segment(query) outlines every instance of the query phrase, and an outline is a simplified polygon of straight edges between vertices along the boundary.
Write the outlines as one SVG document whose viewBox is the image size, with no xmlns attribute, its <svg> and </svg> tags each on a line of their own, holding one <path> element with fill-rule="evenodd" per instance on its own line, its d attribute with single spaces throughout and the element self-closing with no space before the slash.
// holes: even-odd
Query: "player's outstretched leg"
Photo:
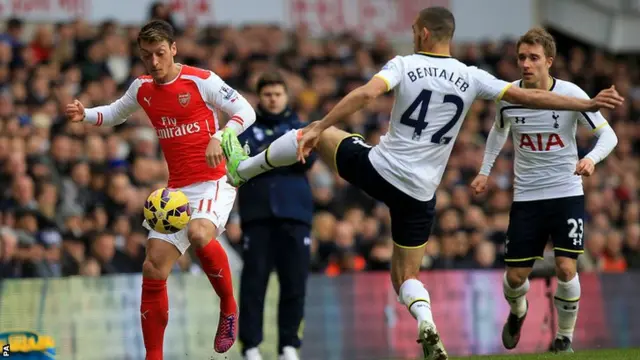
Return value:
<svg viewBox="0 0 640 360">
<path fill-rule="evenodd" d="M 223 247 L 214 237 L 216 233 L 216 227 L 212 222 L 206 219 L 193 219 L 189 225 L 188 232 L 189 241 L 196 247 L 196 254 L 200 260 L 200 264 L 204 272 L 207 276 L 213 288 L 220 299 L 220 313 L 218 326 L 214 342 L 214 350 L 219 353 L 225 353 L 235 344 L 238 314 L 237 307 L 233 292 L 232 276 L 227 255 Z"/>
<path fill-rule="evenodd" d="M 166 281 L 173 265 L 181 255 L 174 245 L 159 239 L 152 239 L 147 242 L 146 256 L 143 266 L 143 275 L 140 314 L 141 320 L 141 325 L 146 353 L 145 360 L 163 360 L 163 342 L 165 330 L 168 323 L 169 309 Z"/>
<path fill-rule="evenodd" d="M 429 293 L 422 282 L 417 279 L 419 272 L 421 262 L 424 255 L 424 246 L 413 248 L 402 247 L 394 243 L 391 274 L 393 286 L 399 296 L 399 300 L 406 306 L 412 315 L 418 322 L 418 343 L 420 343 L 423 349 L 424 360 L 444 360 L 449 359 L 436 327 L 431 310 L 431 303 Z"/>
<path fill-rule="evenodd" d="M 300 130 L 290 130 L 270 144 L 268 148 L 255 156 L 248 157 L 234 132 L 224 132 L 221 145 L 227 160 L 227 172 L 230 184 L 237 187 L 254 177 L 277 167 L 288 166 L 297 163 L 298 134 Z"/>
<path fill-rule="evenodd" d="M 508 267 L 503 280 L 503 289 L 504 295 L 510 306 L 510 312 L 502 332 L 502 340 L 503 344 L 506 349 L 514 349 L 517 345 L 520 339 L 522 326 L 526 317 L 528 309 L 528 303 L 526 299 L 526 295 L 530 287 L 528 276 L 531 270 L 530 268 L 514 268 Z"/>
<path fill-rule="evenodd" d="M 556 257 L 556 271 L 558 278 L 558 283 L 554 299 L 558 317 L 558 326 L 553 346 L 554 352 L 573 352 L 572 345 L 573 336 L 578 314 L 581 289 L 578 275 L 576 271 L 577 264 L 575 259 L 564 257 Z"/>
</svg>

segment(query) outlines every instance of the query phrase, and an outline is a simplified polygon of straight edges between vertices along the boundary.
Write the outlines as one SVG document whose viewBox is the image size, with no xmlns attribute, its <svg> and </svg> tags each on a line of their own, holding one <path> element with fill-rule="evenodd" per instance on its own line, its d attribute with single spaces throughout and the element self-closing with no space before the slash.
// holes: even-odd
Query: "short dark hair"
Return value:
<svg viewBox="0 0 640 360">
<path fill-rule="evenodd" d="M 555 40 L 551 34 L 542 27 L 534 27 L 525 33 L 518 41 L 516 47 L 518 52 L 521 44 L 533 45 L 540 44 L 544 51 L 544 55 L 547 57 L 555 58 L 557 50 Z"/>
<path fill-rule="evenodd" d="M 7 23 L 7 30 L 17 30 L 23 27 L 23 20 L 22 20 L 18 18 L 10 18 Z"/>
<path fill-rule="evenodd" d="M 282 75 L 277 71 L 271 71 L 263 74 L 258 80 L 256 88 L 256 91 L 259 95 L 263 88 L 267 86 L 278 85 L 282 85 L 286 90 L 287 88 L 286 83 Z"/>
<path fill-rule="evenodd" d="M 450 10 L 444 7 L 429 7 L 420 11 L 417 23 L 421 28 L 424 27 L 428 29 L 435 41 L 442 41 L 449 40 L 453 37 L 455 30 L 455 19 Z"/>
<path fill-rule="evenodd" d="M 161 20 L 152 20 L 143 26 L 140 31 L 137 40 L 139 45 L 142 41 L 150 43 L 155 43 L 159 42 L 166 41 L 171 45 L 175 42 L 175 31 L 171 24 L 165 21 Z"/>
</svg>

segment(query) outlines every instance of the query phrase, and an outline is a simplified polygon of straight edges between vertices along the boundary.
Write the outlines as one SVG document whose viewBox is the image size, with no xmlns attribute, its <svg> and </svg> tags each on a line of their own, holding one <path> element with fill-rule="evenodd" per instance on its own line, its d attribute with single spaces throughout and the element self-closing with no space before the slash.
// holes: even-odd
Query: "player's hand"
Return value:
<svg viewBox="0 0 640 360">
<path fill-rule="evenodd" d="M 470 186 L 474 191 L 474 195 L 478 195 L 484 192 L 487 188 L 488 176 L 480 174 L 475 177 Z"/>
<path fill-rule="evenodd" d="M 597 111 L 602 108 L 606 108 L 613 109 L 620 105 L 624 102 L 624 98 L 621 96 L 619 94 L 615 88 L 615 86 L 611 86 L 610 88 L 600 91 L 594 98 L 590 100 L 591 106 L 587 111 L 593 112 Z"/>
<path fill-rule="evenodd" d="M 595 169 L 595 164 L 593 160 L 588 158 L 583 158 L 577 163 L 575 173 L 573 174 L 588 177 L 592 175 Z"/>
<path fill-rule="evenodd" d="M 84 120 L 85 116 L 85 109 L 82 103 L 78 100 L 74 100 L 74 102 L 70 104 L 67 104 L 65 110 L 65 114 L 70 121 L 75 122 L 80 122 Z"/>
<path fill-rule="evenodd" d="M 318 120 L 308 125 L 299 131 L 301 132 L 302 136 L 299 135 L 297 157 L 300 162 L 305 163 L 306 161 L 305 159 L 315 147 L 320 139 L 320 135 L 323 130 L 319 125 Z"/>
<path fill-rule="evenodd" d="M 206 159 L 208 166 L 215 167 L 222 163 L 225 159 L 223 151 L 221 147 L 220 140 L 214 137 L 210 141 L 207 147 L 205 154 Z"/>
</svg>

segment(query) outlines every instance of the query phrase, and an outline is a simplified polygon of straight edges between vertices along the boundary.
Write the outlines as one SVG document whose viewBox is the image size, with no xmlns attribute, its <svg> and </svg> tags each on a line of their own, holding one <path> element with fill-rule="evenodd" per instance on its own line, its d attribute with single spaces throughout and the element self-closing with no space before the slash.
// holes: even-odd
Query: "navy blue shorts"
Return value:
<svg viewBox="0 0 640 360">
<path fill-rule="evenodd" d="M 389 207 L 391 220 L 391 229 L 393 241 L 400 247 L 411 248 L 423 246 L 428 240 L 434 223 L 436 198 L 426 201 L 421 201 L 414 198 L 400 190 L 380 176 L 369 160 L 369 153 L 372 147 L 367 145 L 359 135 L 352 135 L 342 140 L 336 151 L 336 165 L 339 175 L 347 181 L 362 190 L 375 199 L 384 203 Z"/>
<path fill-rule="evenodd" d="M 565 257 L 577 259 L 578 255 L 584 252 L 585 216 L 585 206 L 584 195 L 570 197 L 529 201 L 514 201 L 511 208 L 509 225 L 505 249 L 505 260 L 508 266 L 515 267 L 532 267 L 536 259 L 542 259 L 545 247 L 548 241 L 552 241 L 553 246 L 556 257 Z"/>
</svg>

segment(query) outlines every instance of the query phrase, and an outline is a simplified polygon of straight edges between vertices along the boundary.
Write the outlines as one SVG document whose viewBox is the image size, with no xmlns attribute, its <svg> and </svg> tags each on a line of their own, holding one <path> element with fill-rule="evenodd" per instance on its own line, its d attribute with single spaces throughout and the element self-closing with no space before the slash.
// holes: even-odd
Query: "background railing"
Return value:
<svg viewBox="0 0 640 360">
<path fill-rule="evenodd" d="M 64 360 L 143 359 L 143 347 L 139 327 L 139 297 L 141 278 L 138 274 L 97 278 L 38 279 L 2 282 L 0 300 L 0 332 L 28 330 L 53 337 L 56 342 L 58 358 Z M 397 302 L 386 273 L 361 273 L 333 278 L 312 275 L 309 282 L 304 332 L 303 358 L 311 360 L 414 358 L 420 349 L 415 344 L 416 325 L 406 310 Z M 500 332 L 508 307 L 502 296 L 502 271 L 435 271 L 423 273 L 421 278 L 430 290 L 436 321 L 448 349 L 454 355 L 504 353 L 500 340 Z M 578 324 L 574 341 L 577 349 L 640 346 L 640 272 L 617 275 L 581 274 L 582 294 Z M 184 274 L 171 277 L 169 282 L 170 314 L 165 343 L 166 359 L 210 359 L 212 342 L 217 323 L 217 299 L 204 276 Z M 548 296 L 554 289 L 555 281 L 534 279 L 528 297 L 531 307 L 517 352 L 544 352 L 550 343 L 553 309 Z M 262 349 L 267 359 L 275 359 L 278 286 L 274 276 L 269 287 L 265 318 L 265 338 Z M 241 359 L 236 346 L 226 357 L 230 360 Z M 226 359 L 223 355 L 211 359 Z"/>
</svg>

